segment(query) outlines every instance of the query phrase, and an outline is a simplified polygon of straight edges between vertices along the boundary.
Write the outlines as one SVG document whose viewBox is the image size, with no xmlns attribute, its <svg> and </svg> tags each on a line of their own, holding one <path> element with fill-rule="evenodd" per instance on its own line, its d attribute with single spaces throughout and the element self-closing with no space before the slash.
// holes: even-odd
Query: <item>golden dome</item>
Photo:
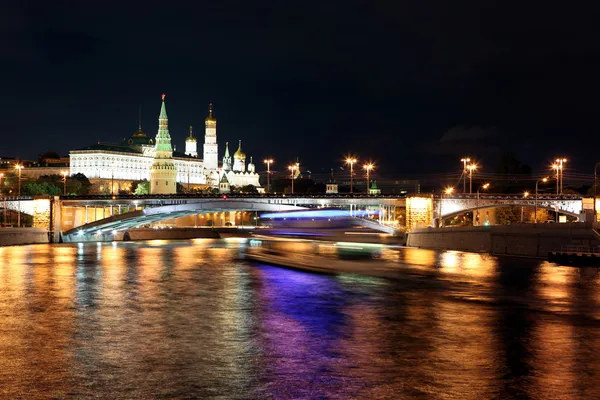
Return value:
<svg viewBox="0 0 600 400">
<path fill-rule="evenodd" d="M 242 150 L 241 145 L 241 139 L 239 142 L 239 146 L 237 150 L 234 154 L 234 159 L 240 159 L 244 160 L 246 159 L 246 155 L 245 154 Z"/>
<path fill-rule="evenodd" d="M 205 120 L 207 122 L 216 122 L 216 120 L 213 115 L 213 105 L 211 102 L 209 105 L 209 114 Z"/>
</svg>

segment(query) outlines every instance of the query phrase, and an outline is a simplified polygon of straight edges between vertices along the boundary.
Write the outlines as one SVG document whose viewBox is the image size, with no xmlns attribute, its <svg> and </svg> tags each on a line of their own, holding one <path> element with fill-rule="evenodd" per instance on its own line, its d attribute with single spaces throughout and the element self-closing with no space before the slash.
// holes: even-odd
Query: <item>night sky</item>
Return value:
<svg viewBox="0 0 600 400">
<path fill-rule="evenodd" d="M 487 169 L 495 168 L 501 151 L 512 151 L 535 170 L 543 169 L 556 155 L 570 158 L 569 168 L 591 173 L 600 156 L 596 150 L 600 144 L 600 31 L 597 27 L 598 2 L 574 3 L 475 1 L 235 1 L 216 0 L 209 2 L 11 2 L 0 4 L 0 56 L 2 137 L 0 155 L 30 159 L 50 149 L 65 155 L 71 150 L 98 142 L 116 142 L 136 131 L 139 105 L 143 107 L 143 131 L 155 136 L 162 92 L 167 94 L 170 134 L 179 151 L 192 124 L 201 141 L 209 101 L 215 104 L 221 157 L 224 143 L 242 140 L 245 153 L 261 163 L 265 155 L 274 157 L 279 168 L 298 157 L 305 168 L 318 172 L 340 167 L 344 155 L 353 152 L 362 160 L 375 160 L 381 173 L 398 176 L 461 169 L 460 156 L 473 155 Z"/>
</svg>

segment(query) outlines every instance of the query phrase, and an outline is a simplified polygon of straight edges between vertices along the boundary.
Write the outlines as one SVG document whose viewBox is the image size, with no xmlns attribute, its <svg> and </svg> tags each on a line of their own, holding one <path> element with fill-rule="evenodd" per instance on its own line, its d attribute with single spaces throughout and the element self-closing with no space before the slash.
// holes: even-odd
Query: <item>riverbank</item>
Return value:
<svg viewBox="0 0 600 400">
<path fill-rule="evenodd" d="M 0 246 L 6 246 L 30 244 L 49 243 L 49 234 L 46 229 L 36 228 L 0 228 Z"/>
<path fill-rule="evenodd" d="M 566 224 L 519 224 L 504 226 L 487 226 L 416 229 L 408 233 L 407 246 L 427 249 L 444 250 L 456 250 L 472 252 L 489 253 L 495 255 L 504 255 L 546 258 L 551 251 L 559 250 L 564 246 L 579 246 L 594 247 L 600 245 L 600 236 L 592 227 L 591 223 L 570 223 Z"/>
</svg>

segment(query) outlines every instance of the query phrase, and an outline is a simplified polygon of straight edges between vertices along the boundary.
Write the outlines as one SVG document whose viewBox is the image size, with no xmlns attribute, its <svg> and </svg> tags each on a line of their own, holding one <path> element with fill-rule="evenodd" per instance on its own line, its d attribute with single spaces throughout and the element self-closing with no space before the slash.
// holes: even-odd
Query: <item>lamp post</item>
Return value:
<svg viewBox="0 0 600 400">
<path fill-rule="evenodd" d="M 521 217 L 520 222 L 523 223 L 524 215 L 524 208 L 525 207 L 521 206 Z M 529 192 L 527 191 L 526 190 L 523 194 L 523 197 L 526 198 L 529 196 Z"/>
<path fill-rule="evenodd" d="M 18 208 L 17 223 L 17 227 L 21 228 L 20 227 L 20 206 L 21 202 L 20 198 L 21 194 L 21 170 L 23 169 L 23 165 L 18 164 L 14 167 L 17 169 L 18 173 L 18 197 L 19 195 L 18 202 Z"/>
<path fill-rule="evenodd" d="M 366 171 L 367 177 L 366 191 L 368 195 L 369 194 L 370 182 L 370 172 L 373 168 L 374 170 L 374 165 L 371 163 L 363 165 L 363 167 Z"/>
<path fill-rule="evenodd" d="M 466 179 L 467 167 L 467 163 L 470 163 L 471 159 L 469 158 L 462 158 L 461 161 L 463 164 L 463 193 L 467 192 L 466 191 Z"/>
<path fill-rule="evenodd" d="M 562 194 L 563 188 L 563 173 L 564 165 L 567 161 L 567 159 L 565 158 L 560 158 L 555 160 L 555 164 L 557 167 L 557 173 L 560 177 L 560 182 L 557 182 L 557 185 L 559 185 L 559 193 L 556 194 Z"/>
<path fill-rule="evenodd" d="M 2 198 L 4 197 L 2 191 L 2 178 L 4 177 L 4 173 L 0 173 L 0 198 Z M 6 204 L 4 204 L 3 215 L 4 213 L 4 223 L 6 223 Z"/>
<path fill-rule="evenodd" d="M 442 208 L 443 198 L 443 194 L 450 195 L 454 192 L 454 187 L 446 187 L 444 191 L 440 192 L 440 201 L 438 217 L 439 217 L 439 227 L 443 227 Z"/>
<path fill-rule="evenodd" d="M 114 192 L 114 163 L 112 163 L 111 166 L 111 185 L 110 194 L 112 195 Z"/>
<path fill-rule="evenodd" d="M 66 190 L 67 178 L 68 172 L 66 171 L 61 171 L 61 175 L 63 176 L 62 182 L 63 180 L 63 196 L 66 196 Z"/>
<path fill-rule="evenodd" d="M 490 184 L 488 182 L 477 189 L 477 197 L 476 204 L 477 220 L 478 224 L 476 225 L 479 225 L 479 194 L 481 189 L 485 190 L 489 188 Z"/>
<path fill-rule="evenodd" d="M 469 171 L 469 175 L 470 185 L 469 184 L 470 189 L 469 193 L 472 194 L 472 181 L 473 171 L 477 169 L 479 167 L 475 164 L 470 164 L 466 167 Z"/>
<path fill-rule="evenodd" d="M 294 179 L 295 171 L 297 170 L 298 166 L 298 164 L 293 164 L 287 167 L 290 171 L 291 175 L 291 194 L 294 194 Z"/>
<path fill-rule="evenodd" d="M 535 188 L 534 210 L 534 223 L 537 223 L 537 212 L 538 192 L 538 185 L 540 181 L 544 183 L 548 181 L 548 177 L 545 177 L 541 179 L 536 181 Z"/>
<path fill-rule="evenodd" d="M 597 188 L 597 168 L 599 164 L 600 166 L 600 162 L 595 163 L 594 172 L 594 192 L 593 205 L 594 223 L 598 222 L 597 221 L 597 210 L 596 206 Z"/>
<path fill-rule="evenodd" d="M 267 193 L 270 193 L 270 165 L 275 161 L 272 159 L 266 159 L 263 161 L 267 166 Z"/>
<path fill-rule="evenodd" d="M 349 157 L 347 158 L 346 158 L 345 162 L 350 165 L 350 193 L 353 193 L 353 164 L 357 162 L 357 159 Z"/>
</svg>

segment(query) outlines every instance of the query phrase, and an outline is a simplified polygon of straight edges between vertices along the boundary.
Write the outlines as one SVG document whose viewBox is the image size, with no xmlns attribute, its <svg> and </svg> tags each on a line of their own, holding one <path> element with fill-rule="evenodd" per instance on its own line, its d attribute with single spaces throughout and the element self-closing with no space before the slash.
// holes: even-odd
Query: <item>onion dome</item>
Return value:
<svg viewBox="0 0 600 400">
<path fill-rule="evenodd" d="M 239 160 L 244 160 L 246 159 L 246 155 L 245 154 L 242 150 L 241 145 L 241 140 L 239 140 L 239 146 L 237 150 L 234 154 L 234 159 Z"/>
<path fill-rule="evenodd" d="M 211 102 L 209 105 L 209 114 L 205 120 L 207 122 L 216 122 L 216 120 L 213 115 L 213 105 Z"/>
<path fill-rule="evenodd" d="M 189 129 L 189 135 L 186 139 L 186 142 L 197 142 L 197 139 L 194 137 L 193 136 L 192 126 L 190 126 Z"/>
</svg>

